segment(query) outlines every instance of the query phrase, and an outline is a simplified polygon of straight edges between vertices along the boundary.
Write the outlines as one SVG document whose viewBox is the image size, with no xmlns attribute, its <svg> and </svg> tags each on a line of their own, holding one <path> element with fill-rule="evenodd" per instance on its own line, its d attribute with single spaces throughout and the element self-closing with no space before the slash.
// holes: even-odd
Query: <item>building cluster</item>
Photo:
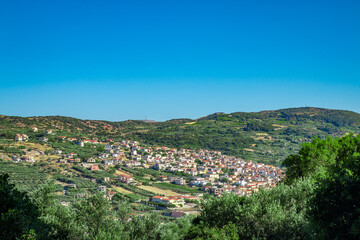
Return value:
<svg viewBox="0 0 360 240">
<path fill-rule="evenodd" d="M 77 163 L 90 170 L 99 171 L 110 166 L 121 165 L 132 168 L 137 167 L 152 168 L 156 170 L 169 172 L 180 177 L 172 177 L 160 176 L 158 180 L 165 181 L 180 185 L 188 185 L 194 187 L 201 188 L 204 192 L 208 192 L 216 195 L 220 195 L 226 192 L 231 192 L 240 195 L 247 196 L 261 188 L 271 188 L 275 186 L 284 175 L 283 170 L 278 167 L 250 161 L 245 161 L 241 158 L 225 155 L 218 151 L 211 151 L 202 149 L 198 150 L 169 148 L 167 147 L 146 147 L 142 146 L 136 141 L 123 140 L 119 142 L 114 142 L 111 138 L 103 142 L 93 139 L 84 139 L 80 141 L 75 138 L 69 138 L 65 136 L 58 136 L 58 138 L 64 141 L 73 141 L 81 146 L 85 144 L 102 144 L 104 147 L 104 152 L 85 160 L 78 158 L 75 153 L 63 154 L 61 150 L 55 150 L 54 153 L 61 156 L 60 163 Z M 135 181 L 130 176 L 120 175 L 119 180 L 124 183 L 131 183 Z M 27 138 L 22 134 L 17 134 L 15 140 L 19 141 Z"/>
<path fill-rule="evenodd" d="M 29 139 L 28 135 L 24 134 L 17 134 L 16 133 L 15 138 L 14 140 L 17 142 L 26 141 Z"/>
<path fill-rule="evenodd" d="M 276 186 L 277 182 L 284 176 L 284 172 L 278 167 L 250 161 L 245 161 L 240 158 L 225 155 L 218 151 L 181 149 L 170 148 L 166 147 L 145 147 L 141 146 L 135 141 L 129 141 L 123 140 L 119 144 L 105 145 L 105 152 L 110 153 L 103 161 L 105 165 L 115 164 L 114 161 L 122 161 L 116 163 L 122 164 L 128 167 L 140 167 L 151 168 L 161 171 L 165 171 L 182 175 L 183 178 L 160 176 L 159 180 L 181 185 L 189 184 L 188 185 L 200 188 L 204 191 L 218 195 L 220 195 L 225 192 L 232 192 L 241 195 L 250 195 L 252 192 L 257 191 L 261 188 L 271 188 Z M 122 153 L 120 158 L 113 158 L 109 155 L 114 153 L 119 150 Z M 121 150 L 125 148 L 128 149 L 128 154 Z"/>
</svg>

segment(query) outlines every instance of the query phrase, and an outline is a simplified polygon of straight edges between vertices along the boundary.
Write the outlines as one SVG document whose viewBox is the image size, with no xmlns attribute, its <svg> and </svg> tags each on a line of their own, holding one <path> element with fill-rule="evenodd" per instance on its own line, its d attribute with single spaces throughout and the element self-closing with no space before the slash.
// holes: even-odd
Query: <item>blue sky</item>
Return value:
<svg viewBox="0 0 360 240">
<path fill-rule="evenodd" d="M 291 107 L 310 106 L 350 110 L 360 112 L 360 17 L 360 1 L 193 1 L 46 1 L 0 1 L 0 114 L 22 116 L 49 115 L 63 115 L 86 119 L 96 119 L 116 121 L 131 119 L 152 119 L 160 121 L 176 118 L 197 118 L 216 112 L 256 111 Z"/>
</svg>

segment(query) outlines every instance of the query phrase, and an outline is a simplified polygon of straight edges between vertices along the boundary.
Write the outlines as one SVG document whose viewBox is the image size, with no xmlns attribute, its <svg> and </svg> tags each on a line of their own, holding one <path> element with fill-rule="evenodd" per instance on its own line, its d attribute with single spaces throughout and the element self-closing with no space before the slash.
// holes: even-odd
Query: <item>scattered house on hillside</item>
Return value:
<svg viewBox="0 0 360 240">
<path fill-rule="evenodd" d="M 40 141 L 48 142 L 48 138 L 46 137 L 40 137 L 39 140 Z"/>
<path fill-rule="evenodd" d="M 60 202 L 58 203 L 64 206 L 67 207 L 69 206 L 69 202 L 61 201 L 63 202 Z"/>
<path fill-rule="evenodd" d="M 103 160 L 104 165 L 107 166 L 114 165 L 114 161 L 111 159 L 107 159 L 109 160 Z"/>
<path fill-rule="evenodd" d="M 183 199 L 175 197 L 165 197 L 159 196 L 155 196 L 151 198 L 152 203 L 153 202 L 156 202 L 166 204 L 168 205 L 173 204 L 177 206 L 183 206 L 185 203 Z"/>
<path fill-rule="evenodd" d="M 172 183 L 176 181 L 175 180 L 178 178 L 176 177 L 170 176 L 166 178 Z"/>
<path fill-rule="evenodd" d="M 175 179 L 174 183 L 178 185 L 182 185 L 186 184 L 186 183 L 185 179 L 181 178 L 177 179 Z"/>
<path fill-rule="evenodd" d="M 132 159 L 137 162 L 139 162 L 143 159 L 139 156 L 132 156 Z"/>
<path fill-rule="evenodd" d="M 57 162 L 64 164 L 68 162 L 66 159 L 59 159 L 59 161 Z"/>
<path fill-rule="evenodd" d="M 100 185 L 99 187 L 98 185 L 98 190 L 101 192 L 106 192 L 106 186 Z"/>
<path fill-rule="evenodd" d="M 130 145 L 132 147 L 137 147 L 139 143 L 137 141 L 133 141 Z"/>
<path fill-rule="evenodd" d="M 77 193 L 76 195 L 75 193 L 75 198 L 83 198 L 87 196 L 87 194 L 85 193 Z"/>
<path fill-rule="evenodd" d="M 53 133 L 52 130 L 46 130 L 46 134 L 50 135 L 51 134 Z"/>
<path fill-rule="evenodd" d="M 128 184 L 134 181 L 132 177 L 129 176 L 124 174 L 120 174 L 119 176 L 119 180 L 120 182 Z"/>
<path fill-rule="evenodd" d="M 26 155 L 21 158 L 24 162 L 31 163 L 35 162 L 34 158 L 31 156 Z"/>
<path fill-rule="evenodd" d="M 90 168 L 91 171 L 100 171 L 100 169 L 98 165 L 91 165 Z"/>
<path fill-rule="evenodd" d="M 133 166 L 133 161 L 125 161 L 124 164 L 125 167 L 132 168 Z"/>
<path fill-rule="evenodd" d="M 105 153 L 100 153 L 99 156 L 99 158 L 108 158 L 109 156 L 109 154 Z"/>
<path fill-rule="evenodd" d="M 147 161 L 152 162 L 153 158 L 151 155 L 146 155 L 141 158 L 145 161 Z"/>
<path fill-rule="evenodd" d="M 224 188 L 211 187 L 210 192 L 214 194 L 214 195 L 218 195 L 223 193 L 225 190 Z"/>
<path fill-rule="evenodd" d="M 69 158 L 75 158 L 73 157 L 78 154 L 75 153 L 70 153 L 66 156 Z"/>
<path fill-rule="evenodd" d="M 107 198 L 109 201 L 112 200 L 113 196 L 117 193 L 113 191 L 109 191 L 107 194 Z"/>
<path fill-rule="evenodd" d="M 58 136 L 59 139 L 64 140 L 66 139 L 66 136 Z"/>
<path fill-rule="evenodd" d="M 84 147 L 84 145 L 85 145 L 83 141 L 79 141 L 81 142 L 75 142 L 75 144 L 81 146 L 79 147 Z"/>
<path fill-rule="evenodd" d="M 27 141 L 29 139 L 28 135 L 24 134 L 22 134 L 23 140 L 23 141 Z"/>
<path fill-rule="evenodd" d="M 12 158 L 12 160 L 16 163 L 20 161 L 21 159 L 21 158 L 15 155 L 13 155 Z"/>
<path fill-rule="evenodd" d="M 25 134 L 16 134 L 15 139 L 15 141 L 27 141 L 28 140 L 28 136 Z"/>
<path fill-rule="evenodd" d="M 76 184 L 70 183 L 72 184 L 67 184 L 67 187 L 70 188 L 77 188 Z"/>
<path fill-rule="evenodd" d="M 168 179 L 166 176 L 162 175 L 157 178 L 161 181 L 167 181 Z"/>
<path fill-rule="evenodd" d="M 88 163 L 95 163 L 96 161 L 96 159 L 92 158 L 90 158 L 85 161 Z"/>
<path fill-rule="evenodd" d="M 113 159 L 113 163 L 114 165 L 121 164 L 124 162 L 120 159 Z"/>
<path fill-rule="evenodd" d="M 165 170 L 166 169 L 166 165 L 164 164 L 157 163 L 153 165 L 153 168 L 156 170 L 160 170 L 158 171 Z"/>
<path fill-rule="evenodd" d="M 38 128 L 37 127 L 33 127 L 32 130 L 34 132 L 38 132 Z"/>
<path fill-rule="evenodd" d="M 209 192 L 211 191 L 211 186 L 202 186 L 201 189 L 202 191 Z"/>
<path fill-rule="evenodd" d="M 150 166 L 148 164 L 144 163 L 142 163 L 141 166 L 145 168 L 150 168 Z"/>
<path fill-rule="evenodd" d="M 58 155 L 62 154 L 62 150 L 54 150 L 53 153 L 54 154 Z"/>
<path fill-rule="evenodd" d="M 214 180 L 219 179 L 219 175 L 215 173 L 209 173 L 202 175 L 206 178 L 209 178 L 210 181 L 216 181 Z"/>
<path fill-rule="evenodd" d="M 133 165 L 134 167 L 138 167 L 141 166 L 141 162 L 139 161 L 133 161 Z"/>
<path fill-rule="evenodd" d="M 186 169 L 185 173 L 192 175 L 190 176 L 194 176 L 198 175 L 198 172 L 196 168 L 188 168 L 190 169 Z"/>
<path fill-rule="evenodd" d="M 93 178 L 88 180 L 92 181 L 90 182 L 97 183 L 97 179 Z"/>
<path fill-rule="evenodd" d="M 92 163 L 86 163 L 82 162 L 81 164 L 80 162 L 80 166 L 87 169 L 90 169 L 90 165 L 91 167 Z"/>
<path fill-rule="evenodd" d="M 204 186 L 208 184 L 209 185 L 213 185 L 207 180 L 193 180 L 195 181 L 191 181 L 190 184 L 190 185 L 195 186 Z"/>
<path fill-rule="evenodd" d="M 135 161 L 129 160 L 131 161 L 126 161 L 125 164 L 126 167 L 137 167 L 141 166 L 141 162 L 137 161 Z"/>
<path fill-rule="evenodd" d="M 108 144 L 106 145 L 105 146 L 105 151 L 107 151 L 112 150 L 112 145 Z"/>
<path fill-rule="evenodd" d="M 110 182 L 110 177 L 104 177 L 104 182 Z"/>
</svg>

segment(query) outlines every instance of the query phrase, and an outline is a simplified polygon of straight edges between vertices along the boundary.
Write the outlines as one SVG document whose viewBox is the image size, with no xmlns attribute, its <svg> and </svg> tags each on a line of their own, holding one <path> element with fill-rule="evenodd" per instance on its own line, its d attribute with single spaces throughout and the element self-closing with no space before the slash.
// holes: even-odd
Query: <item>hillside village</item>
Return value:
<svg viewBox="0 0 360 240">
<path fill-rule="evenodd" d="M 221 225 L 224 219 L 235 219 L 236 226 L 253 227 L 257 229 L 258 224 L 251 219 L 262 219 L 266 222 L 271 219 L 270 230 L 278 219 L 284 219 L 284 226 L 288 227 L 288 217 L 283 218 L 284 212 L 297 223 L 300 214 L 307 214 L 312 205 L 308 200 L 313 196 L 314 182 L 304 179 L 300 174 L 299 181 L 289 185 L 289 179 L 304 172 L 298 170 L 297 165 L 311 174 L 322 161 L 322 144 L 329 144 L 333 149 L 330 153 L 338 151 L 337 147 L 348 142 L 358 140 L 358 132 L 350 133 L 343 127 L 344 133 L 341 138 L 315 138 L 311 140 L 303 135 L 293 135 L 294 139 L 304 142 L 303 149 L 319 145 L 320 156 L 313 158 L 314 154 L 309 154 L 294 163 L 293 159 L 305 153 L 292 150 L 293 157 L 288 158 L 280 164 L 272 165 L 255 158 L 233 156 L 214 143 L 212 149 L 187 145 L 171 131 L 167 131 L 174 141 L 181 142 L 182 147 L 172 146 L 163 141 L 163 134 L 154 135 L 151 142 L 124 134 L 129 128 L 106 130 L 98 126 L 92 130 L 72 127 L 81 125 L 68 121 L 52 122 L 50 117 L 41 122 L 25 118 L 9 118 L 4 121 L 0 119 L 0 172 L 17 191 L 28 194 L 30 201 L 37 201 L 39 194 L 51 200 L 52 204 L 48 211 L 56 208 L 74 217 L 80 209 L 103 210 L 98 206 L 103 206 L 107 209 L 99 223 L 107 220 L 115 224 L 133 224 L 137 226 L 139 221 L 155 220 L 161 234 L 163 226 L 183 228 L 185 222 L 189 226 L 195 226 L 194 231 L 206 229 L 200 222 L 209 217 L 209 206 L 214 219 L 224 215 L 219 221 Z M 265 134 L 264 130 L 250 130 L 249 134 L 256 138 L 250 148 L 256 151 L 264 151 L 257 146 L 266 145 L 272 152 L 272 144 L 287 143 L 271 131 Z M 147 131 L 142 126 L 136 127 L 130 122 L 131 128 L 135 131 Z M 181 129 L 196 124 L 174 123 Z M 226 136 L 218 135 L 224 138 L 222 143 L 231 145 Z M 212 129 L 212 123 L 207 126 L 200 123 L 203 129 Z M 247 151 L 247 145 L 240 145 L 240 149 Z M 295 129 L 284 122 L 282 126 L 287 125 L 286 129 Z M 256 217 L 249 215 L 256 208 Z M 199 141 L 203 141 L 201 136 L 193 135 Z M 74 226 L 66 222 L 67 216 L 63 226 Z M 234 214 L 244 220 L 238 221 Z M 212 138 L 212 134 L 202 137 Z M 184 230 L 192 234 L 194 230 Z M 148 231 L 146 223 L 143 230 Z M 297 212 L 303 207 L 302 213 Z M 287 168 L 278 167 L 282 165 Z"/>
<path fill-rule="evenodd" d="M 86 170 L 90 173 L 105 173 L 100 181 L 85 174 L 85 178 L 92 182 L 97 184 L 97 190 L 104 193 L 104 197 L 110 200 L 114 197 L 119 189 L 128 192 L 145 192 L 148 198 L 139 199 L 135 202 L 141 202 L 147 205 L 166 208 L 170 208 L 178 210 L 184 208 L 194 210 L 197 202 L 207 194 L 212 194 L 220 197 L 225 193 L 234 193 L 241 196 L 248 196 L 261 188 L 266 189 L 273 188 L 284 176 L 283 170 L 278 167 L 247 161 L 237 157 L 224 155 L 219 151 L 211 151 L 203 149 L 193 150 L 183 148 L 179 149 L 166 147 L 153 147 L 145 146 L 136 141 L 124 140 L 116 142 L 111 139 L 107 139 L 103 141 L 96 139 L 58 135 L 54 130 L 45 130 L 46 135 L 35 140 L 46 146 L 50 138 L 56 142 L 70 144 L 80 149 L 87 147 L 101 149 L 98 153 L 84 159 L 78 157 L 76 151 L 69 153 L 60 149 L 54 148 L 46 153 L 53 156 L 44 161 L 50 164 L 56 164 L 84 174 Z M 24 162 L 29 164 L 39 162 L 46 155 L 44 151 L 34 155 L 26 154 L 21 156 L 15 154 L 11 156 L 11 160 L 16 163 Z M 14 139 L 14 143 L 25 143 L 33 140 L 25 134 L 18 133 Z M 173 190 L 172 194 L 161 194 L 149 191 L 146 185 L 151 186 L 151 190 L 163 188 Z M 72 182 L 64 183 L 64 196 L 69 191 L 78 187 Z M 140 177 L 136 171 L 156 171 L 156 178 L 150 173 L 147 178 Z M 76 198 L 88 196 L 88 193 L 76 193 Z M 67 206 L 70 202 L 62 201 L 60 203 Z M 109 175 L 110 169 L 116 169 L 116 171 Z M 38 128 L 33 128 L 32 132 L 37 132 Z M 175 190 L 181 187 L 180 191 Z"/>
</svg>

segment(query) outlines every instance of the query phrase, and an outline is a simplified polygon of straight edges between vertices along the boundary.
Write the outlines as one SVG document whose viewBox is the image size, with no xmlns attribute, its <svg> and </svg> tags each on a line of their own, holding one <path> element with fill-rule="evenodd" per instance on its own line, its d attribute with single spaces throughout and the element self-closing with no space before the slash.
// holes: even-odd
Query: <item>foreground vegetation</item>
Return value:
<svg viewBox="0 0 360 240">
<path fill-rule="evenodd" d="M 7 174 L 1 175 L 0 182 L 0 212 L 1 216 L 0 229 L 0 239 L 7 239 L 360 239 L 360 136 L 347 135 L 341 138 L 330 138 L 323 140 L 316 138 L 310 143 L 305 143 L 299 153 L 290 156 L 283 162 L 287 169 L 286 179 L 273 190 L 262 190 L 247 197 L 240 197 L 236 195 L 225 195 L 220 198 L 211 197 L 201 203 L 201 214 L 194 218 L 189 216 L 171 221 L 164 219 L 159 215 L 155 213 L 134 214 L 129 204 L 125 201 L 118 201 L 116 206 L 111 205 L 99 195 L 94 195 L 86 199 L 76 201 L 67 208 L 58 204 L 53 195 L 54 185 L 45 185 L 39 189 L 29 198 L 27 194 L 21 192 L 9 183 Z"/>
</svg>

